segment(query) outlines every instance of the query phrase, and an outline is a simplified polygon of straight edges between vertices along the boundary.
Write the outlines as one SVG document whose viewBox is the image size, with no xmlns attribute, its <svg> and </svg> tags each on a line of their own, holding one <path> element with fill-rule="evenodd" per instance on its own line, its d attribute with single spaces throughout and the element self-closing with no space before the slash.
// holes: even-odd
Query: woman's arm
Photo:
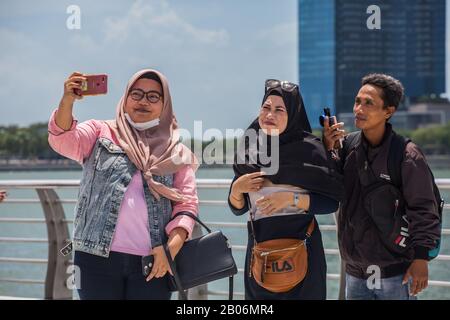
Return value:
<svg viewBox="0 0 450 320">
<path fill-rule="evenodd" d="M 230 193 L 227 199 L 228 199 L 228 204 L 231 211 L 237 216 L 243 215 L 244 214 L 249 210 L 248 201 L 246 197 L 244 195 L 244 204 L 242 208 L 238 208 L 233 205 L 230 200 Z M 231 185 L 230 187 L 230 191 L 229 194 L 231 191 Z"/>
<path fill-rule="evenodd" d="M 228 198 L 228 203 L 230 208 L 235 215 L 241 215 L 247 212 L 249 208 L 248 205 L 248 201 L 246 197 L 246 194 L 257 191 L 261 188 L 264 181 L 263 175 L 266 173 L 263 172 L 253 172 L 255 173 L 245 174 L 239 177 L 234 177 L 230 187 Z"/>
<path fill-rule="evenodd" d="M 48 133 L 49 131 L 48 141 L 53 150 L 66 157 L 75 160 L 81 164 L 90 154 L 98 138 L 100 131 L 100 126 L 99 121 L 91 120 L 78 124 L 76 120 L 72 120 L 72 124 L 68 130 L 65 130 L 56 124 L 56 115 L 61 111 L 57 108 L 52 114 L 48 124 Z"/>
<path fill-rule="evenodd" d="M 179 190 L 182 194 L 188 198 L 188 201 L 174 203 L 172 211 L 172 217 L 176 214 L 183 211 L 198 215 L 198 200 L 195 177 L 195 174 L 191 166 L 185 166 L 177 172 L 174 175 L 173 187 Z M 166 226 L 165 230 L 169 238 L 167 242 L 172 258 L 176 256 L 183 246 L 185 241 L 191 236 L 195 222 L 193 219 L 187 216 L 181 215 L 169 222 Z M 171 270 L 162 244 L 152 249 L 152 253 L 155 258 L 152 270 L 146 280 L 149 281 L 154 277 L 159 278 L 165 275 L 167 271 L 173 275 Z"/>
<path fill-rule="evenodd" d="M 64 93 L 57 110 L 52 113 L 48 126 L 49 137 L 48 140 L 50 145 L 57 153 L 81 163 L 90 154 L 99 134 L 99 125 L 95 120 L 88 121 L 78 125 L 72 114 L 75 100 L 84 98 L 77 93 L 81 90 L 81 81 L 86 80 L 81 73 L 74 72 L 64 83 Z"/>
<path fill-rule="evenodd" d="M 187 232 L 185 228 L 179 227 L 177 227 L 171 231 L 169 235 L 168 244 L 171 255 L 174 257 L 176 256 L 181 248 L 188 237 L 188 230 Z"/>
<path fill-rule="evenodd" d="M 235 187 L 234 182 L 236 181 L 236 177 L 235 177 L 232 182 L 230 186 L 228 200 L 229 204 L 232 209 L 234 209 L 239 212 L 245 209 L 247 209 L 248 212 L 248 204 L 244 195 L 244 193 L 238 192 Z"/>
<path fill-rule="evenodd" d="M 179 190 L 189 200 L 181 202 L 177 202 L 173 204 L 172 217 L 179 212 L 188 212 L 198 216 L 198 200 L 194 170 L 189 166 L 185 166 L 177 172 L 174 175 L 173 187 Z M 185 241 L 190 238 L 196 221 L 187 216 L 181 215 L 169 222 L 166 226 L 165 230 L 169 238 L 167 242 L 172 258 L 176 256 L 183 246 Z M 154 247 L 152 253 L 155 258 L 152 271 L 147 278 L 148 282 L 154 277 L 158 278 L 164 276 L 168 270 L 173 275 L 168 263 L 167 258 L 162 245 Z"/>
<path fill-rule="evenodd" d="M 173 187 L 179 190 L 188 200 L 186 201 L 174 203 L 172 211 L 172 217 L 181 212 L 188 212 L 198 216 L 198 204 L 199 202 L 197 192 L 195 174 L 191 166 L 185 166 L 174 174 L 174 178 Z M 166 228 L 166 233 L 170 236 L 173 230 L 179 228 L 184 229 L 187 233 L 186 239 L 190 238 L 195 224 L 195 221 L 191 218 L 187 216 L 181 215 L 169 222 Z"/>
<path fill-rule="evenodd" d="M 312 192 L 310 193 L 300 193 L 298 199 L 297 208 L 301 209 L 312 214 L 327 214 L 336 211 L 338 206 L 338 202 L 325 196 Z M 295 193 L 287 191 L 285 192 L 275 192 L 260 198 L 255 202 L 262 214 L 266 214 L 268 215 L 290 206 L 294 206 L 295 203 L 294 198 Z"/>
<path fill-rule="evenodd" d="M 309 192 L 310 203 L 308 211 L 311 214 L 327 214 L 332 213 L 337 211 L 339 206 L 339 202 L 331 198 L 317 193 L 311 192 L 310 194 Z"/>
</svg>

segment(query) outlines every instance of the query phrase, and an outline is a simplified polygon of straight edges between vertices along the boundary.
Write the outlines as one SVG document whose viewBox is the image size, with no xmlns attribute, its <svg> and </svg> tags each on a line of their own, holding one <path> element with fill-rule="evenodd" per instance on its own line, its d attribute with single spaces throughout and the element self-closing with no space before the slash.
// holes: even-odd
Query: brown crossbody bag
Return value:
<svg viewBox="0 0 450 320">
<path fill-rule="evenodd" d="M 310 223 L 307 230 L 305 239 L 298 239 L 286 238 L 269 240 L 257 243 L 254 230 L 252 214 L 250 212 L 250 220 L 254 244 L 251 255 L 249 276 L 254 278 L 257 284 L 269 291 L 276 293 L 287 292 L 303 281 L 306 275 L 308 268 L 308 257 L 306 241 L 311 235 L 314 230 L 314 218 Z"/>
</svg>

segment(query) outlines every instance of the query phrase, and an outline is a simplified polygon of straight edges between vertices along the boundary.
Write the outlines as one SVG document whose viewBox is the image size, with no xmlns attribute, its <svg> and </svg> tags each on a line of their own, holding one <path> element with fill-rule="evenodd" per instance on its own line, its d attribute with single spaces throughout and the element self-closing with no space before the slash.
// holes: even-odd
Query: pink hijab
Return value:
<svg viewBox="0 0 450 320">
<path fill-rule="evenodd" d="M 114 133 L 120 144 L 130 159 L 143 174 L 151 192 L 158 199 L 162 196 L 177 202 L 188 200 L 177 189 L 168 187 L 161 183 L 157 182 L 153 179 L 153 175 L 163 175 L 172 174 L 176 172 L 186 165 L 190 165 L 195 172 L 198 167 L 198 162 L 195 156 L 186 146 L 179 142 L 178 124 L 172 109 L 172 103 L 167 78 L 157 70 L 145 69 L 134 74 L 129 81 L 124 95 L 121 98 L 117 106 L 116 119 L 106 122 Z M 129 91 L 138 78 L 149 72 L 156 74 L 160 79 L 162 84 L 164 104 L 160 117 L 160 122 L 158 126 L 143 131 L 139 131 L 130 126 L 124 115 L 124 108 L 128 95 Z"/>
</svg>

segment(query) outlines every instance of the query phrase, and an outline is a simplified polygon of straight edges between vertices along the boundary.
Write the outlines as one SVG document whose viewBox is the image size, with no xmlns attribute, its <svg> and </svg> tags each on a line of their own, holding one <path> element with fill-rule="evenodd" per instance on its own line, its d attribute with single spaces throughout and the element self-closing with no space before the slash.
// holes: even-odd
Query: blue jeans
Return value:
<svg viewBox="0 0 450 320">
<path fill-rule="evenodd" d="M 370 289 L 367 284 L 367 280 L 357 278 L 346 273 L 346 299 L 349 300 L 415 300 L 418 298 L 410 295 L 409 296 L 410 282 L 404 285 L 402 283 L 404 275 L 401 275 L 393 277 L 380 279 L 380 284 L 379 288 Z"/>
<path fill-rule="evenodd" d="M 79 276 L 80 288 L 77 288 L 78 293 L 81 300 L 170 300 L 171 296 L 168 284 L 168 274 L 161 278 L 154 278 L 147 283 L 141 271 L 141 256 L 115 252 L 111 252 L 109 258 L 102 257 L 78 251 L 75 252 L 74 264 L 79 267 Z"/>
</svg>

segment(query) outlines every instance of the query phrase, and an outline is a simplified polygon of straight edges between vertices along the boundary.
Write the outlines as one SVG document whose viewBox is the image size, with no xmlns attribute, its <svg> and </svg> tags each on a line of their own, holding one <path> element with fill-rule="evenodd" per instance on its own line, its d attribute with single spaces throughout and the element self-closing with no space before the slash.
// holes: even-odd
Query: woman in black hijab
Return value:
<svg viewBox="0 0 450 320">
<path fill-rule="evenodd" d="M 265 93 L 258 118 L 248 128 L 240 149 L 235 157 L 234 170 L 235 176 L 231 185 L 228 200 L 229 206 L 235 215 L 241 215 L 249 211 L 253 222 L 247 224 L 249 233 L 244 276 L 245 280 L 245 299 L 326 299 L 326 264 L 321 234 L 314 215 L 331 213 L 336 211 L 343 192 L 341 177 L 332 169 L 332 164 L 320 140 L 311 133 L 311 129 L 300 93 L 297 85 L 288 82 L 275 80 L 266 80 Z M 307 242 L 308 268 L 305 279 L 287 292 L 276 293 L 265 289 L 256 282 L 250 271 L 250 262 L 254 241 L 259 242 L 281 238 L 303 239 L 313 219 L 315 228 Z M 272 147 L 278 148 L 280 157 L 270 157 L 273 152 Z M 245 139 L 252 131 L 256 133 L 257 139 Z M 266 152 L 270 161 L 262 161 Z M 273 143 L 272 138 L 278 139 L 278 145 Z M 268 173 L 277 167 L 278 171 Z"/>
</svg>

